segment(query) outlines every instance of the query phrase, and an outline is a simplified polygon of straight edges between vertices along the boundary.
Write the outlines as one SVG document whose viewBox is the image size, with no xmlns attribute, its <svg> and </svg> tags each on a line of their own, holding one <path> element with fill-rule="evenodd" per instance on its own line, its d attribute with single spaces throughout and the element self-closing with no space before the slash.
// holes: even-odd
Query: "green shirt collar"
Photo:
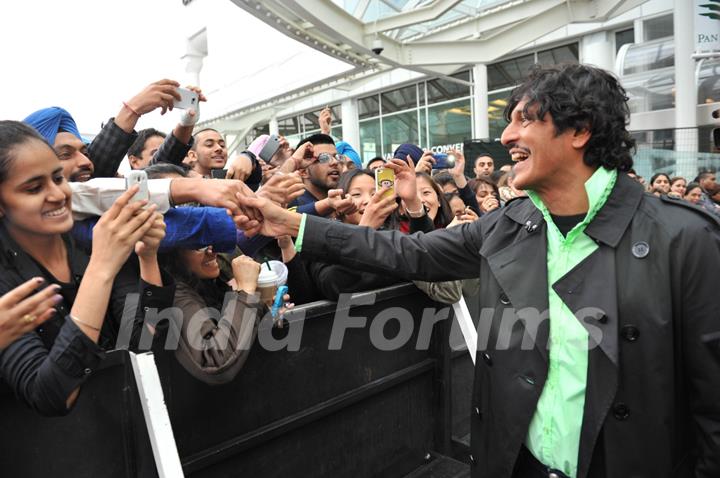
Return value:
<svg viewBox="0 0 720 478">
<path fill-rule="evenodd" d="M 568 239 L 577 235 L 578 231 L 583 231 L 587 225 L 591 222 L 607 200 L 614 186 L 617 179 L 617 169 L 609 170 L 600 166 L 584 184 L 588 199 L 589 205 L 589 209 L 583 221 L 574 227 L 568 234 Z M 526 192 L 533 203 L 542 213 L 548 225 L 552 224 L 556 229 L 549 211 L 535 191 L 527 190 Z"/>
</svg>

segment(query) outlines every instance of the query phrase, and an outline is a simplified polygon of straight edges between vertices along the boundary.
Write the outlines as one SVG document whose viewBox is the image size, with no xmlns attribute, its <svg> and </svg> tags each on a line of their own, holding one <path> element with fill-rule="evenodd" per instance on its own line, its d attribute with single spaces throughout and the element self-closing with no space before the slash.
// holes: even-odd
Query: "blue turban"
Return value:
<svg viewBox="0 0 720 478">
<path fill-rule="evenodd" d="M 361 159 L 359 155 L 350 144 L 344 141 L 340 141 L 336 143 L 336 147 L 338 154 L 343 155 L 352 160 L 355 164 L 357 168 L 362 168 L 362 163 Z"/>
<path fill-rule="evenodd" d="M 72 134 L 82 141 L 85 142 L 81 135 L 73 118 L 65 109 L 58 107 L 49 107 L 37 111 L 26 117 L 23 121 L 38 131 L 51 146 L 54 144 L 56 136 L 59 131 L 64 131 Z"/>
</svg>

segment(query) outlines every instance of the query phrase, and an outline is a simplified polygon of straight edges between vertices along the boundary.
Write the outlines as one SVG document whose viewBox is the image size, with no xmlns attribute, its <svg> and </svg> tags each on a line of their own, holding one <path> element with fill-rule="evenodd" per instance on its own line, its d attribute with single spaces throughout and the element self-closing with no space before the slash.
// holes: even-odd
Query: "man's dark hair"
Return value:
<svg viewBox="0 0 720 478">
<path fill-rule="evenodd" d="M 156 179 L 165 178 L 171 175 L 178 175 L 182 177 L 188 177 L 188 170 L 182 166 L 180 166 L 170 163 L 160 162 L 143 169 L 147 175 L 148 179 Z"/>
<path fill-rule="evenodd" d="M 200 134 L 207 131 L 213 131 L 221 135 L 222 136 L 220 132 L 213 128 L 205 128 L 193 133 L 193 140 L 194 138 L 193 144 L 190 150 L 197 151 L 197 143 L 198 145 L 197 139 Z"/>
<path fill-rule="evenodd" d="M 388 162 L 381 156 L 376 156 L 368 161 L 366 165 L 366 168 L 369 168 L 372 163 L 379 161 L 383 163 L 384 163 Z"/>
<path fill-rule="evenodd" d="M 127 155 L 130 156 L 141 157 L 142 151 L 144 150 L 146 141 L 150 138 L 155 136 L 159 136 L 165 139 L 166 134 L 153 128 L 147 128 L 139 131 L 136 139 L 127 151 Z"/>
<path fill-rule="evenodd" d="M 717 174 L 711 171 L 702 171 L 704 172 L 700 172 L 693 182 L 701 183 L 703 181 L 709 177 Z"/>
<path fill-rule="evenodd" d="M 335 142 L 331 136 L 321 133 L 317 133 L 319 134 L 314 134 L 303 139 L 297 144 L 296 149 L 302 145 L 308 142 L 314 145 L 324 144 L 335 145 Z"/>
<path fill-rule="evenodd" d="M 452 184 L 456 186 L 455 182 L 451 174 L 446 171 L 442 171 L 431 177 L 441 188 L 447 184 Z"/>
<path fill-rule="evenodd" d="M 620 171 L 628 171 L 633 166 L 632 153 L 635 147 L 635 141 L 628 132 L 629 112 L 626 93 L 616 77 L 606 71 L 590 66 L 573 64 L 569 65 L 545 67 L 537 66 L 533 67 L 527 80 L 513 91 L 504 113 L 505 118 L 509 123 L 512 112 L 521 101 L 528 100 L 523 109 L 523 114 L 530 119 L 541 119 L 549 112 L 558 135 L 569 129 L 577 130 L 588 129 L 591 135 L 584 152 L 584 163 L 591 167 L 603 166 L 607 169 L 616 169 Z"/>
</svg>

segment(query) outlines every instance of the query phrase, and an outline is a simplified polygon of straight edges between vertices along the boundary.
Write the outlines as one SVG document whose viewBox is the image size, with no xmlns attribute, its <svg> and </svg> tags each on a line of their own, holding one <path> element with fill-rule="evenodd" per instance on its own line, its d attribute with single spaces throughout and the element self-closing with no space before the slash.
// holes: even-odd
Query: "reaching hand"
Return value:
<svg viewBox="0 0 720 478">
<path fill-rule="evenodd" d="M 357 212 L 357 207 L 350 196 L 344 196 L 342 189 L 332 189 L 328 191 L 328 202 L 331 208 L 339 215 L 348 215 Z"/>
<path fill-rule="evenodd" d="M 135 253 L 142 258 L 154 258 L 157 254 L 161 242 L 164 238 L 166 234 L 166 226 L 162 214 L 156 212 L 154 215 L 153 225 L 135 246 Z"/>
<path fill-rule="evenodd" d="M 242 154 L 234 158 L 234 160 L 227 165 L 226 179 L 238 180 L 244 182 L 252 174 L 253 166 L 251 159 Z"/>
<path fill-rule="evenodd" d="M 449 171 L 454 180 L 456 186 L 460 189 L 464 188 L 467 184 L 467 179 L 464 174 L 465 166 L 465 159 L 464 154 L 460 151 L 456 149 L 450 150 L 450 154 L 454 155 L 456 159 L 455 166 L 451 169 Z"/>
<path fill-rule="evenodd" d="M 114 277 L 118 272 L 134 248 L 137 242 L 141 240 L 155 224 L 155 211 L 157 207 L 154 203 L 143 210 L 148 201 L 137 201 L 130 203 L 131 198 L 140 189 L 135 185 L 122 194 L 100 218 L 93 229 L 92 253 L 90 260 L 101 266 L 106 273 Z"/>
<path fill-rule="evenodd" d="M 260 189 L 256 195 L 259 197 L 264 197 L 272 201 L 281 206 L 285 207 L 295 199 L 304 193 L 305 187 L 299 175 L 295 173 L 289 174 L 275 173 Z"/>
<path fill-rule="evenodd" d="M 296 149 L 289 160 L 284 163 L 281 167 L 281 171 L 288 173 L 298 170 L 305 169 L 318 159 L 314 157 L 313 150 L 313 146 L 310 142 L 306 142 Z"/>
<path fill-rule="evenodd" d="M 385 196 L 385 193 L 390 189 L 384 186 L 374 194 L 366 206 L 360 221 L 359 225 L 377 229 L 382 226 L 387 218 L 397 207 L 396 197 L 394 194 Z"/>
<path fill-rule="evenodd" d="M 44 283 L 44 279 L 38 277 L 31 279 L 9 291 L 0 298 L 0 351 L 23 335 L 31 331 L 51 318 L 55 312 L 54 306 L 62 301 L 62 296 L 58 295 L 59 286 L 52 285 L 45 288 L 41 292 L 33 293 L 36 289 Z"/>
<path fill-rule="evenodd" d="M 285 235 L 297 236 L 301 215 L 295 212 L 286 209 L 265 198 L 259 197 L 253 197 L 237 194 L 237 199 L 240 210 L 248 212 L 261 219 L 257 220 L 248 221 L 246 215 L 233 215 L 233 219 L 238 227 L 245 231 L 246 235 L 251 236 L 257 234 L 261 234 L 270 237 L 277 237 Z"/>
<path fill-rule="evenodd" d="M 175 100 L 181 100 L 180 94 L 176 90 L 180 86 L 178 82 L 168 79 L 164 79 L 159 81 L 152 83 L 131 99 L 126 103 L 131 107 L 133 111 L 141 116 L 158 108 L 162 108 L 161 114 L 165 114 L 167 110 L 172 110 L 174 105 Z"/>
<path fill-rule="evenodd" d="M 321 133 L 328 135 L 330 135 L 331 131 L 332 119 L 332 113 L 329 107 L 326 107 L 320 112 L 318 120 L 320 127 Z"/>
<path fill-rule="evenodd" d="M 422 205 L 418 195 L 416 173 L 413 161 L 408 154 L 407 162 L 397 159 L 393 159 L 384 166 L 395 171 L 395 192 L 402 200 L 406 208 L 415 211 L 420 210 Z"/>
<path fill-rule="evenodd" d="M 288 263 L 294 258 L 297 252 L 296 252 L 292 238 L 288 235 L 277 237 L 277 242 L 282 254 L 282 259 L 284 263 Z"/>
<path fill-rule="evenodd" d="M 424 172 L 430 174 L 432 170 L 432 166 L 435 164 L 435 160 L 433 156 L 431 151 L 426 150 L 422 156 L 415 167 L 416 172 Z"/>
</svg>

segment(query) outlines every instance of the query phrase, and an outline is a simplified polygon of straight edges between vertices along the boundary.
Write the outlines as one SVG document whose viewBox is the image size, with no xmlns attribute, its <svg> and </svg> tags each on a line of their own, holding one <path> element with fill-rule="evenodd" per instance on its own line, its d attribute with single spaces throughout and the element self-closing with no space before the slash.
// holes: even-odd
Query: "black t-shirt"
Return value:
<svg viewBox="0 0 720 478">
<path fill-rule="evenodd" d="M 563 236 L 567 236 L 568 232 L 574 228 L 578 224 L 584 220 L 586 213 L 582 213 L 584 214 L 566 216 L 550 215 L 553 221 L 563 235 Z"/>
</svg>

